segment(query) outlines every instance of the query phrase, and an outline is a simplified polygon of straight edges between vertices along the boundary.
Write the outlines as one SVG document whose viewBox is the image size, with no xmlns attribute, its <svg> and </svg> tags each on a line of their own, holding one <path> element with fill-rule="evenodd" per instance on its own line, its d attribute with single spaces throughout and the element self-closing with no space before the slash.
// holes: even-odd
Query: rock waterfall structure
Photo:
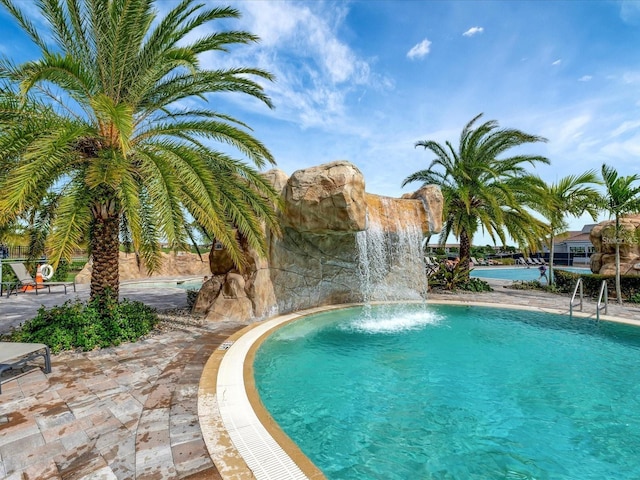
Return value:
<svg viewBox="0 0 640 480">
<path fill-rule="evenodd" d="M 378 300 L 420 299 L 427 289 L 421 246 L 424 237 L 439 232 L 442 227 L 442 194 L 436 186 L 427 186 L 402 199 L 385 197 L 366 193 L 363 175 L 352 163 L 338 161 L 294 172 L 289 178 L 280 170 L 271 170 L 265 174 L 282 195 L 284 206 L 281 215 L 282 236 L 278 237 L 268 234 L 269 259 L 261 259 L 249 251 L 250 265 L 243 271 L 235 270 L 224 250 L 212 249 L 209 256 L 212 278 L 203 285 L 193 311 L 204 315 L 212 321 L 226 319 L 261 319 L 276 313 L 284 313 L 321 305 Z"/>
</svg>

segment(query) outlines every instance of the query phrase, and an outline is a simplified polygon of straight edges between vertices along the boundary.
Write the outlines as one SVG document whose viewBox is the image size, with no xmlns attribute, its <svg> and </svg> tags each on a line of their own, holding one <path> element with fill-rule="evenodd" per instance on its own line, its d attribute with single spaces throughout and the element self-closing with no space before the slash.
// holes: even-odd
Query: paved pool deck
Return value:
<svg viewBox="0 0 640 480">
<path fill-rule="evenodd" d="M 0 478 L 17 479 L 178 479 L 254 478 L 250 473 L 229 473 L 228 465 L 216 465 L 211 448 L 213 432 L 201 425 L 198 415 L 198 395 L 203 369 L 214 353 L 222 356 L 225 340 L 246 326 L 241 323 L 226 322 L 198 326 L 176 323 L 140 342 L 86 353 L 63 353 L 52 357 L 52 373 L 45 375 L 39 367 L 9 378 L 3 375 L 0 399 Z M 429 299 L 439 302 L 486 303 L 568 311 L 569 298 L 540 292 L 504 289 L 501 282 L 491 282 L 496 291 L 479 294 L 460 293 L 431 295 Z M 48 306 L 63 302 L 73 295 L 53 294 L 37 295 L 22 294 L 15 298 L 0 300 L 0 330 L 30 317 L 42 303 Z M 184 290 L 169 287 L 160 289 L 132 285 L 122 287 L 121 294 L 133 300 L 141 300 L 159 308 L 180 308 L 187 304 Z M 640 324 L 640 307 L 610 304 L 609 314 Z M 595 316 L 595 305 L 587 300 L 583 312 Z M 89 289 L 79 289 L 78 298 L 86 298 Z M 220 449 L 229 448 L 219 441 Z"/>
</svg>

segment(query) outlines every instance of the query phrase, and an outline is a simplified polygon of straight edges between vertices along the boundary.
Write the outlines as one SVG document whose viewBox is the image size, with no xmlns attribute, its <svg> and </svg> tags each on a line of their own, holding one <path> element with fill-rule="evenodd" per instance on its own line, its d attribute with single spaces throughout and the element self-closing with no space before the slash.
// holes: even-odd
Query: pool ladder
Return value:
<svg viewBox="0 0 640 480">
<path fill-rule="evenodd" d="M 583 305 L 583 279 L 579 278 L 574 289 L 570 302 L 570 317 L 572 317 L 574 307 L 579 307 L 579 310 L 582 311 Z M 600 318 L 600 312 L 604 310 L 604 314 L 608 314 L 608 291 L 607 282 L 603 281 L 601 286 L 596 309 L 596 318 L 598 322 Z M 579 292 L 579 299 L 575 299 Z"/>
</svg>

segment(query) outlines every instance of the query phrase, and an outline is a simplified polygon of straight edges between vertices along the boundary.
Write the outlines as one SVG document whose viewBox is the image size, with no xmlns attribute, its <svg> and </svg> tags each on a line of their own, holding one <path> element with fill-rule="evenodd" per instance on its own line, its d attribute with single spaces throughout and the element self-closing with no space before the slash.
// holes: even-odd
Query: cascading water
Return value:
<svg viewBox="0 0 640 480">
<path fill-rule="evenodd" d="M 358 276 L 365 305 L 373 301 L 419 300 L 424 298 L 427 288 L 422 249 L 423 232 L 418 209 L 422 206 L 416 202 L 407 203 L 402 200 L 380 197 L 378 208 L 368 208 L 368 225 L 366 230 L 358 233 L 356 238 L 358 250 Z"/>
</svg>

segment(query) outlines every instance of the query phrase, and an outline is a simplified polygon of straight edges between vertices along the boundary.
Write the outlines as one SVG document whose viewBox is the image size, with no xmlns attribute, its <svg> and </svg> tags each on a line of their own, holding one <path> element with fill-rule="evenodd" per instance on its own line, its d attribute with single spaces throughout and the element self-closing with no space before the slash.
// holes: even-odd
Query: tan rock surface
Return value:
<svg viewBox="0 0 640 480">
<path fill-rule="evenodd" d="M 285 192 L 285 205 L 284 222 L 299 231 L 317 234 L 330 234 L 344 232 L 355 232 L 364 230 L 366 226 L 365 185 L 362 173 L 351 163 L 344 161 L 337 161 L 314 167 L 297 171 L 289 178 Z"/>
<path fill-rule="evenodd" d="M 590 239 L 597 252 L 591 256 L 591 270 L 596 273 L 607 275 L 615 275 L 615 220 L 609 220 L 598 224 L 590 231 Z M 640 215 L 627 215 L 620 220 L 621 234 L 623 241 L 620 245 L 620 271 L 622 275 L 633 275 L 640 276 L 640 246 L 638 242 L 640 238 Z"/>
</svg>

